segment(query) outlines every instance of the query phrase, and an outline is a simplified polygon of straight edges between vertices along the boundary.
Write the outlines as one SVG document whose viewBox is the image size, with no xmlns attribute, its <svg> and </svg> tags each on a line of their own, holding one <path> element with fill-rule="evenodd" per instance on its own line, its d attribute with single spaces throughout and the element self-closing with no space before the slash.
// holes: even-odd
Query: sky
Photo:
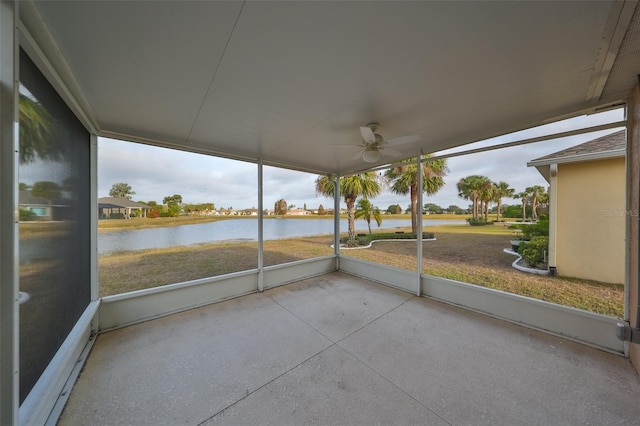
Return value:
<svg viewBox="0 0 640 426">
<path fill-rule="evenodd" d="M 185 203 L 214 203 L 216 208 L 229 208 L 240 209 L 257 207 L 257 168 L 256 164 L 160 148 L 110 139 L 98 138 L 98 197 L 107 196 L 113 184 L 122 182 L 130 184 L 135 194 L 132 199 L 136 201 L 154 201 L 161 203 L 164 197 L 179 193 Z M 548 185 L 535 168 L 526 166 L 527 161 L 603 136 L 619 129 L 609 130 L 510 148 L 451 158 L 447 159 L 449 172 L 445 177 L 445 186 L 434 196 L 424 196 L 423 203 L 433 203 L 444 207 L 455 205 L 465 208 L 470 202 L 458 197 L 456 184 L 461 178 L 474 174 L 484 175 L 496 182 L 505 181 L 518 192 L 532 185 Z M 264 208 L 272 209 L 278 199 L 283 198 L 291 205 L 301 208 L 317 209 L 320 204 L 325 208 L 333 208 L 333 200 L 316 195 L 314 182 L 318 175 L 264 166 Z M 623 119 L 624 110 L 616 110 L 587 116 L 583 116 L 433 154 L 445 154 L 478 147 L 490 146 L 511 141 L 611 122 Z M 399 204 L 405 209 L 410 202 L 409 196 L 396 195 L 385 189 L 372 203 L 384 210 L 391 205 Z M 519 200 L 505 199 L 504 204 L 520 204 Z"/>
</svg>

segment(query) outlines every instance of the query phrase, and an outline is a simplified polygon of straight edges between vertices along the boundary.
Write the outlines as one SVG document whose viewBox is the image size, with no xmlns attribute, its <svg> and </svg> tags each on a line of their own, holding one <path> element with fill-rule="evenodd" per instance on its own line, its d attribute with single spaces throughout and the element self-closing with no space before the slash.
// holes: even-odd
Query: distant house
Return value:
<svg viewBox="0 0 640 426">
<path fill-rule="evenodd" d="M 286 214 L 289 215 L 308 215 L 311 213 L 308 211 L 303 209 L 295 208 L 296 209 L 292 209 L 288 210 Z"/>
<path fill-rule="evenodd" d="M 28 220 L 50 221 L 53 220 L 63 220 L 67 219 L 69 206 L 67 200 L 60 199 L 52 200 L 42 197 L 34 196 L 30 190 L 19 190 L 19 208 L 21 212 L 29 212 L 26 214 L 21 213 L 21 220 L 24 220 L 26 215 L 27 219 Z"/>
<path fill-rule="evenodd" d="M 244 209 L 240 211 L 239 212 L 240 215 L 249 216 L 258 216 L 258 209 L 254 208 L 249 208 L 251 209 Z"/>
<path fill-rule="evenodd" d="M 526 165 L 536 167 L 550 185 L 549 217 L 550 221 L 549 254 L 549 267 L 556 267 L 558 274 L 611 283 L 623 283 L 625 279 L 626 172 L 625 166 L 626 144 L 626 132 L 623 130 L 531 161 Z"/>
<path fill-rule="evenodd" d="M 99 219 L 127 219 L 131 218 L 132 213 L 134 210 L 139 211 L 141 217 L 146 217 L 146 211 L 153 209 L 145 204 L 134 202 L 125 198 L 111 197 L 103 197 L 98 199 L 98 215 Z"/>
</svg>

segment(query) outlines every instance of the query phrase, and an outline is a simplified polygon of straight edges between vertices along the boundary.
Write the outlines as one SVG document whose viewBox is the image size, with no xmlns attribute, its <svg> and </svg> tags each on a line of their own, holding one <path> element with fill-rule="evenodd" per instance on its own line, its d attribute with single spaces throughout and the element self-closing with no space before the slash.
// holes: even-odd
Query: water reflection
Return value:
<svg viewBox="0 0 640 426">
<path fill-rule="evenodd" d="M 90 197 L 90 175 L 89 134 L 22 50 L 20 60 L 21 79 L 19 112 L 20 116 L 19 190 L 20 238 L 19 245 L 21 306 L 19 311 L 20 331 L 20 402 L 22 403 L 90 301 L 90 220 L 88 208 Z"/>
<path fill-rule="evenodd" d="M 257 241 L 257 219 L 245 218 L 247 219 L 227 219 L 208 223 L 159 228 L 152 228 L 103 233 L 99 234 L 98 249 L 100 254 L 106 254 L 118 251 L 173 247 L 212 242 L 246 240 Z M 334 228 L 334 220 L 320 219 L 266 219 L 264 223 L 264 240 L 272 240 L 299 237 L 333 234 Z M 384 220 L 381 228 L 388 229 L 411 226 L 411 220 L 403 219 Z M 434 226 L 444 224 L 464 224 L 464 221 L 448 220 L 429 220 L 428 225 Z M 367 224 L 363 221 L 356 221 L 356 231 L 367 232 Z M 347 229 L 347 220 L 341 220 L 340 229 Z"/>
</svg>

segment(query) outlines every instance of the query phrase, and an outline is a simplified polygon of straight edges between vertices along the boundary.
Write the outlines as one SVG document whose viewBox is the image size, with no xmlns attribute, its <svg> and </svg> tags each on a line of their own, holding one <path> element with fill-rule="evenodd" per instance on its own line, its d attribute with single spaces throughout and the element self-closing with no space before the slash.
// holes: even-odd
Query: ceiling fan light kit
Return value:
<svg viewBox="0 0 640 426">
<path fill-rule="evenodd" d="M 365 162 L 372 163 L 376 162 L 380 159 L 381 155 L 379 151 L 377 150 L 365 150 L 362 155 L 362 157 Z"/>
<path fill-rule="evenodd" d="M 380 124 L 373 122 L 359 128 L 361 135 L 361 141 L 359 144 L 337 145 L 332 146 L 337 147 L 357 148 L 360 151 L 352 158 L 355 160 L 361 156 L 362 160 L 367 163 L 376 163 L 381 159 L 382 155 L 399 158 L 407 155 L 403 152 L 393 148 L 395 146 L 411 143 L 420 142 L 420 135 L 406 135 L 386 140 L 379 134 L 375 132 Z"/>
</svg>

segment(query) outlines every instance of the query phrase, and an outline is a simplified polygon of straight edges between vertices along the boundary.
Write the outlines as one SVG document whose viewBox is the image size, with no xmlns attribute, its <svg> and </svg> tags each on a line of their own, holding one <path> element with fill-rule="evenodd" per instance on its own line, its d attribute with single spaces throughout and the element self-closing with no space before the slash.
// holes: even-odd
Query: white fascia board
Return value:
<svg viewBox="0 0 640 426">
<path fill-rule="evenodd" d="M 576 155 L 558 158 L 554 158 L 542 160 L 534 160 L 527 163 L 527 167 L 532 167 L 547 166 L 553 164 L 558 164 L 580 162 L 617 158 L 624 158 L 626 155 L 626 149 L 615 150 L 595 153 Z"/>
</svg>

